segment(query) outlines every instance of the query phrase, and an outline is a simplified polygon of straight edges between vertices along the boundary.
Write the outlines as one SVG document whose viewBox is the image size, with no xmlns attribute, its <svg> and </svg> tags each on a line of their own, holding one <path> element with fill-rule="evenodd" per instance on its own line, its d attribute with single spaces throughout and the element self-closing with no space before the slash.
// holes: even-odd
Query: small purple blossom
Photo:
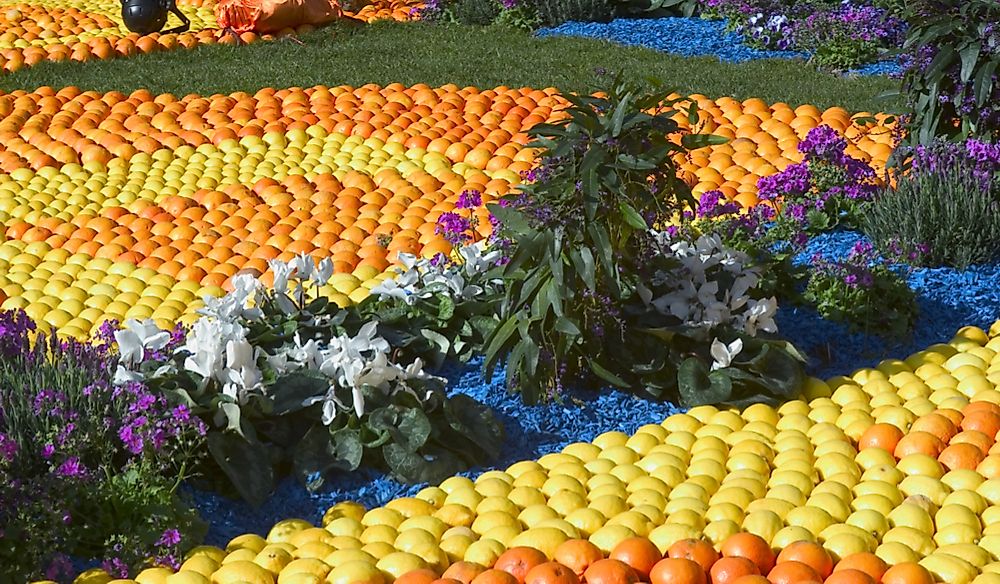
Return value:
<svg viewBox="0 0 1000 584">
<path fill-rule="evenodd" d="M 41 456 L 46 460 L 50 459 L 53 455 L 55 451 L 54 445 L 50 443 L 44 445 L 41 452 Z"/>
<path fill-rule="evenodd" d="M 469 232 L 472 226 L 470 220 L 454 212 L 441 213 L 435 228 L 435 233 L 443 236 L 447 241 L 453 245 L 461 245 L 470 239 Z"/>
<path fill-rule="evenodd" d="M 467 190 L 460 193 L 455 207 L 458 209 L 474 209 L 479 208 L 482 204 L 482 200 L 481 193 L 476 190 Z"/>
<path fill-rule="evenodd" d="M 182 538 L 180 533 L 177 529 L 171 528 L 166 530 L 165 530 L 156 544 L 158 546 L 171 546 L 179 544 Z"/>
<path fill-rule="evenodd" d="M 56 472 L 58 476 L 67 477 L 80 477 L 86 475 L 86 470 L 77 456 L 71 456 L 64 461 L 58 468 Z"/>
</svg>

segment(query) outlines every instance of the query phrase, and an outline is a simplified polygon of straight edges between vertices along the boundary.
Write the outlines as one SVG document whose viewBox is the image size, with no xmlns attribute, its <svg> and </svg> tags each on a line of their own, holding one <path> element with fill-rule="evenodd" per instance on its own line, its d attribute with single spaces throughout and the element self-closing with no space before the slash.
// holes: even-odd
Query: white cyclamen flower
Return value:
<svg viewBox="0 0 1000 584">
<path fill-rule="evenodd" d="M 711 369 L 712 371 L 730 366 L 733 360 L 743 350 L 743 340 L 738 338 L 727 345 L 722 342 L 718 339 L 714 339 L 710 348 L 710 352 L 714 360 Z"/>
<path fill-rule="evenodd" d="M 273 288 L 276 294 L 281 295 L 287 292 L 288 281 L 292 271 L 291 266 L 286 262 L 276 259 L 270 259 L 268 264 L 274 275 L 273 284 Z"/>
</svg>

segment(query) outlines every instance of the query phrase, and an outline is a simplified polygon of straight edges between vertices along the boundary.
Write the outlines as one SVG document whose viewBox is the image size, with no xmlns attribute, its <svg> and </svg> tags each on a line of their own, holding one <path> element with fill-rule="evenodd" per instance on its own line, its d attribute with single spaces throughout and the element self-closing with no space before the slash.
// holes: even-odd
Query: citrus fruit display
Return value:
<svg viewBox="0 0 1000 584">
<path fill-rule="evenodd" d="M 121 4 L 116 0 L 49 0 L 27 3 L 14 0 L 4 0 L 0 5 L 0 67 L 7 73 L 45 61 L 84 61 L 109 58 L 217 43 L 232 44 L 238 42 L 247 43 L 313 29 L 309 26 L 280 31 L 275 35 L 244 32 L 237 38 L 218 29 L 213 0 L 178 0 L 177 5 L 191 21 L 190 31 L 182 33 L 156 33 L 142 36 L 130 32 L 121 21 Z M 384 19 L 408 20 L 421 3 L 410 0 L 374 0 L 359 5 L 354 12 L 345 9 L 345 17 L 366 22 Z M 169 29 L 179 24 L 175 16 L 171 16 L 164 28 Z"/>
<path fill-rule="evenodd" d="M 305 254 L 333 259 L 337 278 L 325 292 L 342 304 L 362 299 L 403 252 L 429 256 L 451 249 L 435 229 L 438 216 L 453 210 L 460 194 L 475 189 L 487 204 L 510 191 L 533 166 L 537 152 L 525 148 L 532 125 L 557 119 L 564 102 L 555 89 L 469 88 L 389 85 L 385 86 L 297 88 L 210 96 L 101 93 L 49 88 L 0 96 L 0 284 L 6 309 L 22 308 L 42 326 L 70 336 L 85 337 L 106 319 L 152 318 L 162 327 L 193 320 L 203 295 L 221 295 L 233 275 L 243 270 L 269 277 L 267 260 Z M 851 138 L 850 154 L 881 167 L 889 154 L 889 127 L 855 121 L 843 108 L 819 109 L 694 95 L 700 113 L 695 128 L 732 138 L 731 142 L 696 151 L 679 163 L 696 194 L 715 189 L 746 206 L 756 204 L 756 180 L 802 158 L 795 145 L 815 126 L 826 123 Z M 485 208 L 477 209 L 482 237 L 490 232 Z"/>
<path fill-rule="evenodd" d="M 352 502 L 341 502 L 327 510 L 320 527 L 298 518 L 277 522 L 266 536 L 249 534 L 236 537 L 223 549 L 205 546 L 191 550 L 177 573 L 160 567 L 137 575 L 135 582 L 436 582 L 578 582 L 723 583 L 778 582 L 987 583 L 1000 573 L 1000 552 L 995 525 L 1000 507 L 1000 475 L 995 438 L 1000 427 L 1000 323 L 987 330 L 962 327 L 950 342 L 934 345 L 903 360 L 887 359 L 876 367 L 825 380 L 809 378 L 800 397 L 774 407 L 759 403 L 742 409 L 701 406 L 638 429 L 636 433 L 606 432 L 590 442 L 574 442 L 560 451 L 471 478 L 457 476 L 371 510 Z M 96 569 L 79 582 L 108 582 L 108 578 Z"/>
</svg>

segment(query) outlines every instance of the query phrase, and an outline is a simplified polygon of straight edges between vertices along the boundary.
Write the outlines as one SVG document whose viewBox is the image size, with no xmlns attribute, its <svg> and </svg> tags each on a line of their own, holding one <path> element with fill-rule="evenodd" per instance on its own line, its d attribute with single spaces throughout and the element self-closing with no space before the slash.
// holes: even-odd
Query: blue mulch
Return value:
<svg viewBox="0 0 1000 584">
<path fill-rule="evenodd" d="M 920 314 L 914 333 L 906 341 L 890 343 L 877 336 L 850 332 L 846 326 L 822 320 L 815 311 L 786 305 L 780 308 L 777 320 L 781 334 L 814 358 L 808 373 L 823 378 L 848 373 L 860 367 L 871 366 L 888 357 L 903 358 L 934 343 L 947 342 L 960 326 L 974 324 L 987 329 L 1000 315 L 1000 264 L 959 271 L 951 269 L 916 269 L 908 281 L 918 294 Z M 614 390 L 599 395 L 572 393 L 582 404 L 526 406 L 504 389 L 502 372 L 497 372 L 489 382 L 484 382 L 479 361 L 445 372 L 453 391 L 463 392 L 491 406 L 506 426 L 507 434 L 503 459 L 495 462 L 490 468 L 503 468 L 519 460 L 534 459 L 576 441 L 589 441 L 601 433 L 615 429 L 630 433 L 643 424 L 656 423 L 681 410 L 673 404 L 648 402 Z M 373 471 L 360 471 L 334 480 L 322 492 L 311 494 L 292 480 L 283 481 L 274 495 L 259 509 L 211 493 L 195 492 L 197 506 L 204 517 L 212 519 L 207 543 L 223 546 L 230 538 L 243 533 L 266 533 L 276 521 L 297 516 L 318 524 L 325 510 L 339 501 L 356 500 L 371 508 L 395 498 L 415 494 L 422 486 L 406 486 Z M 831 259 L 844 257 L 862 236 L 852 232 L 836 232 L 815 238 L 801 257 L 805 259 L 818 252 Z M 822 345 L 831 345 L 831 360 L 820 359 Z M 467 474 L 474 476 L 485 469 L 476 469 Z"/>
<path fill-rule="evenodd" d="M 682 56 L 715 56 L 724 62 L 739 63 L 761 59 L 807 59 L 809 55 L 803 52 L 754 49 L 744 44 L 742 35 L 726 30 L 726 20 L 707 20 L 695 17 L 670 17 L 650 19 L 616 19 L 607 23 L 583 22 L 568 22 L 556 27 L 539 29 L 535 34 L 541 37 L 565 35 L 598 38 L 630 46 L 640 46 Z M 899 66 L 894 62 L 871 63 L 850 73 L 860 75 L 885 75 L 899 71 Z"/>
</svg>

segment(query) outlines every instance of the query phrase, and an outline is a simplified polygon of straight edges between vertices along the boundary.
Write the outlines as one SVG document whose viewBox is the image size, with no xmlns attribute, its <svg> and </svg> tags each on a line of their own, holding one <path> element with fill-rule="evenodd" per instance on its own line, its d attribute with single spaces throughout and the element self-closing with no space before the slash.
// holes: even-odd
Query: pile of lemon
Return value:
<svg viewBox="0 0 1000 584">
<path fill-rule="evenodd" d="M 141 584 L 213 583 L 224 584 L 387 583 L 412 570 L 427 567 L 440 574 L 453 562 L 464 560 L 490 567 L 508 547 L 533 546 L 551 558 L 556 547 L 569 539 L 586 538 L 606 553 L 627 537 L 647 536 L 662 552 L 681 538 L 703 538 L 716 545 L 741 530 L 761 536 L 777 550 L 801 540 L 820 542 L 835 560 L 857 552 L 872 552 L 890 565 L 917 561 L 943 583 L 1000 583 L 1000 478 L 971 469 L 948 469 L 931 455 L 910 454 L 898 459 L 882 448 L 857 448 L 857 442 L 874 423 L 896 425 L 904 434 L 915 421 L 941 411 L 959 411 L 974 403 L 1000 404 L 1000 320 L 987 332 L 975 327 L 963 327 L 949 343 L 934 345 L 903 360 L 885 360 L 876 367 L 825 381 L 809 378 L 801 398 L 775 407 L 759 404 L 740 410 L 704 406 L 640 428 L 633 436 L 609 431 L 589 443 L 571 443 L 561 451 L 480 475 L 475 481 L 459 476 L 369 511 L 350 501 L 333 506 L 324 516 L 321 528 L 300 519 L 281 520 L 266 537 L 245 534 L 230 541 L 225 550 L 207 546 L 191 550 L 177 574 L 166 568 L 147 569 L 133 580 Z M 81 574 L 78 583 L 101 584 L 111 581 L 101 570 Z"/>
</svg>

